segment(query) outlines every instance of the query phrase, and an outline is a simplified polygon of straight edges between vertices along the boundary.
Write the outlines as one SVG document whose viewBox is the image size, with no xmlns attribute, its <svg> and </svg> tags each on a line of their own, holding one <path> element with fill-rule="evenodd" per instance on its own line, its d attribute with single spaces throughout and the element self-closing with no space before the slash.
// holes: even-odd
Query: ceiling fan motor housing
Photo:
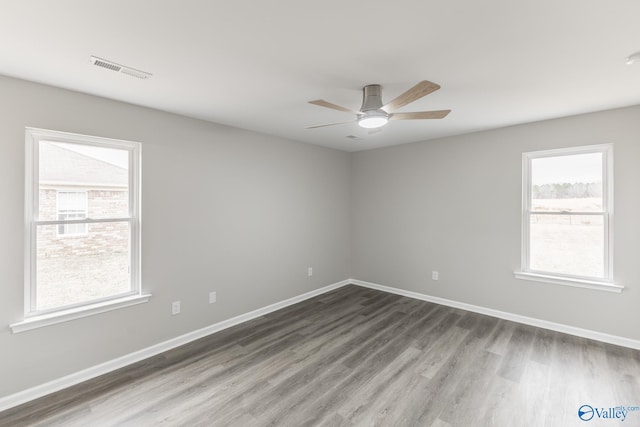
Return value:
<svg viewBox="0 0 640 427">
<path fill-rule="evenodd" d="M 381 94 L 381 85 L 368 85 L 363 88 L 363 102 L 360 111 L 364 113 L 371 111 L 380 110 L 383 106 Z"/>
</svg>

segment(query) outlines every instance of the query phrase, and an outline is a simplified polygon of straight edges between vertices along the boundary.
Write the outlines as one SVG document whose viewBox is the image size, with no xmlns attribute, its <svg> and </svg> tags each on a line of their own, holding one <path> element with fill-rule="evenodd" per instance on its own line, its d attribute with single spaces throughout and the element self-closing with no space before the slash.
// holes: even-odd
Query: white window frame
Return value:
<svg viewBox="0 0 640 427">
<path fill-rule="evenodd" d="M 65 189 L 61 190 L 56 190 L 56 218 L 60 220 L 60 193 L 73 193 L 84 194 L 84 218 L 88 217 L 88 192 L 86 191 L 70 189 Z M 56 236 L 65 238 L 68 237 L 77 237 L 84 236 L 88 235 L 88 224 L 84 223 L 84 230 L 81 232 L 71 232 L 73 233 L 66 232 L 60 233 L 60 226 L 62 225 L 63 227 L 67 224 L 59 224 L 56 228 Z"/>
<path fill-rule="evenodd" d="M 27 127 L 25 133 L 26 150 L 25 169 L 25 214 L 24 233 L 25 237 L 24 300 L 24 319 L 9 326 L 14 333 L 20 332 L 116 309 L 146 302 L 150 299 L 151 295 L 143 295 L 141 287 L 141 257 L 140 196 L 141 168 L 140 161 L 141 143 L 127 141 L 34 128 Z M 131 286 L 128 292 L 104 298 L 43 310 L 37 310 L 36 259 L 37 255 L 36 236 L 37 226 L 44 225 L 105 223 L 103 222 L 128 222 L 130 231 L 130 274 Z M 129 154 L 129 207 L 128 216 L 123 218 L 93 219 L 89 217 L 84 219 L 66 220 L 39 220 L 39 146 L 41 141 L 86 145 L 127 150 Z"/>
<path fill-rule="evenodd" d="M 613 144 L 608 144 L 595 145 L 548 150 L 522 153 L 522 182 L 521 271 L 514 272 L 515 278 L 593 289 L 615 292 L 622 292 L 623 286 L 614 283 L 613 264 Z M 530 267 L 530 218 L 532 214 L 575 215 L 602 215 L 604 227 L 604 274 L 602 278 L 533 270 Z M 585 154 L 602 153 L 603 212 L 540 212 L 532 211 L 532 177 L 531 172 L 533 160 L 543 158 Z"/>
</svg>

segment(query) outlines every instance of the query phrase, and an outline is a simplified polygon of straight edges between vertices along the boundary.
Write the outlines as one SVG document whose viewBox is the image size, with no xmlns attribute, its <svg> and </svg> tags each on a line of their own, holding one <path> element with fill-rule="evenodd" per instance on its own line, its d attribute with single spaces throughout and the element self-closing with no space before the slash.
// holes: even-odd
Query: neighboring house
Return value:
<svg viewBox="0 0 640 427">
<path fill-rule="evenodd" d="M 128 209 L 128 173 L 127 169 L 63 147 L 54 143 L 42 143 L 39 148 L 41 161 L 39 167 L 40 197 L 39 220 L 74 219 L 97 219 L 126 217 Z M 128 228 L 126 223 L 116 222 L 56 225 L 40 227 L 38 237 L 38 257 L 56 257 L 74 255 L 99 255 L 107 253 L 128 252 Z"/>
</svg>

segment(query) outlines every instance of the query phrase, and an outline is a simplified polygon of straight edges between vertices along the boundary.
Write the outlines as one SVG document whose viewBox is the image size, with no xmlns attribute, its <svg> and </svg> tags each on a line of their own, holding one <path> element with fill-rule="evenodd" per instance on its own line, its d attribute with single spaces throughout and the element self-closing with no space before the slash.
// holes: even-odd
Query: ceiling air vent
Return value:
<svg viewBox="0 0 640 427">
<path fill-rule="evenodd" d="M 152 74 L 121 65 L 104 59 L 93 56 L 91 56 L 90 61 L 93 65 L 117 72 L 123 74 L 141 79 L 146 79 L 151 78 Z"/>
</svg>

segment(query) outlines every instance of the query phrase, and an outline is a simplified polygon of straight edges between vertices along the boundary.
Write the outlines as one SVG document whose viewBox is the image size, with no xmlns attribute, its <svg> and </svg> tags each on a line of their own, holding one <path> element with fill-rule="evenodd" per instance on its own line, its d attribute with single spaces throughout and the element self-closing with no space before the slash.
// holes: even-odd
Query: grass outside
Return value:
<svg viewBox="0 0 640 427">
<path fill-rule="evenodd" d="M 599 215 L 535 215 L 531 216 L 530 233 L 530 268 L 535 270 L 568 274 L 580 276 L 603 277 L 604 273 L 604 242 L 605 231 L 603 217 Z M 558 211 L 571 212 L 600 212 L 602 203 L 600 198 L 582 198 L 578 199 L 537 199 L 533 201 L 534 210 L 546 212 Z"/>
</svg>

